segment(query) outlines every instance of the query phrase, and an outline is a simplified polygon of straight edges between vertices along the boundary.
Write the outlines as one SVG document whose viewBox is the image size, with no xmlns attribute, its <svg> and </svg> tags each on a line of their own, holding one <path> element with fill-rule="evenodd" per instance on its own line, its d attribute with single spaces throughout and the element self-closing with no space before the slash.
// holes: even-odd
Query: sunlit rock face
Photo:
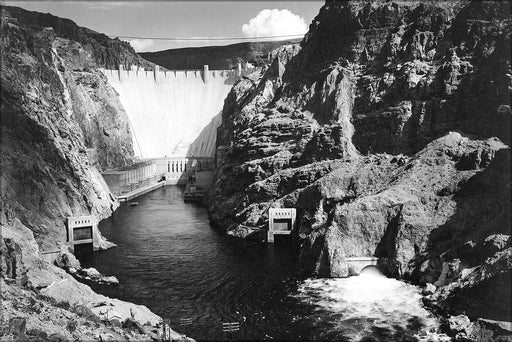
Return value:
<svg viewBox="0 0 512 342">
<path fill-rule="evenodd" d="M 95 215 L 100 219 L 108 217 L 118 205 L 102 178 L 99 169 L 126 165 L 133 157 L 133 153 L 128 120 L 117 95 L 98 68 L 138 61 L 148 67 L 149 63 L 137 56 L 129 45 L 77 26 L 72 21 L 13 7 L 3 7 L 1 53 L 2 57 L 1 92 L 2 133 L 1 138 L 1 191 L 0 206 L 5 219 L 2 223 L 9 226 L 18 220 L 32 231 L 42 250 L 53 250 L 67 240 L 65 222 L 67 216 Z M 96 150 L 98 164 L 93 167 L 87 152 L 89 148 Z"/>
<path fill-rule="evenodd" d="M 196 157 L 214 157 L 217 129 L 221 121 L 221 111 L 226 97 L 237 77 L 234 71 L 208 71 L 205 78 L 204 71 L 159 71 L 155 73 L 151 71 L 121 70 L 102 70 L 109 82 L 117 92 L 123 107 L 128 115 L 135 155 L 142 158 L 195 156 Z"/>
<path fill-rule="evenodd" d="M 454 284 L 441 300 L 452 297 L 451 303 L 458 302 L 456 288 L 464 287 L 464 293 L 482 292 L 477 305 L 459 305 L 476 317 L 487 301 L 493 302 L 495 318 L 510 320 L 510 311 L 491 294 L 510 278 L 509 256 L 510 242 L 510 91 L 512 87 L 510 65 L 510 10 L 508 4 L 498 1 L 443 1 L 429 2 L 407 1 L 328 1 L 310 26 L 309 31 L 300 45 L 281 47 L 269 68 L 255 72 L 235 84 L 225 103 L 218 141 L 227 151 L 210 192 L 208 202 L 212 221 L 233 235 L 263 240 L 270 207 L 297 207 L 297 224 L 292 235 L 300 248 L 299 266 L 306 274 L 331 277 L 347 276 L 345 257 L 372 256 L 386 259 L 386 273 L 442 287 Z M 502 236 L 497 243 L 486 242 L 489 236 Z"/>
</svg>

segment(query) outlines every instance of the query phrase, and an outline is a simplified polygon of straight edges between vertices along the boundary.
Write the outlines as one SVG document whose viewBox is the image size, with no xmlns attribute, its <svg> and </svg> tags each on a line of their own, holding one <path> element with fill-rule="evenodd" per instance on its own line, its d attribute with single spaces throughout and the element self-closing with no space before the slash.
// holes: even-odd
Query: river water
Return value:
<svg viewBox="0 0 512 342">
<path fill-rule="evenodd" d="M 170 319 L 174 330 L 185 333 L 196 340 L 243 339 L 247 340 L 278 339 L 304 340 L 333 339 L 344 341 L 417 341 L 438 341 L 444 339 L 433 332 L 439 324 L 420 304 L 421 298 L 416 287 L 377 275 L 365 275 L 343 279 L 298 279 L 295 265 L 297 252 L 288 246 L 285 240 L 279 241 L 273 246 L 231 238 L 209 227 L 206 209 L 183 202 L 181 189 L 173 186 L 158 189 L 137 199 L 138 206 L 122 205 L 111 218 L 100 223 L 101 232 L 119 247 L 97 253 L 82 262 L 83 266 L 96 268 L 105 275 L 114 275 L 121 281 L 119 286 L 91 285 L 97 292 L 124 300 L 145 305 L 158 315 Z M 240 331 L 230 336 L 222 332 L 222 322 L 240 322 Z M 193 322 L 190 326 L 179 326 L 180 319 L 191 318 Z"/>
</svg>

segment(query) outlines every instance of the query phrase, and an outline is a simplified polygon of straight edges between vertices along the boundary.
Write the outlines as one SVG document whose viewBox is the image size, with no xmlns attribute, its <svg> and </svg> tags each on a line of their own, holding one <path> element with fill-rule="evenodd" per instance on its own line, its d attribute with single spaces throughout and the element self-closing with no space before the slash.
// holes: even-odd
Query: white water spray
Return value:
<svg viewBox="0 0 512 342">
<path fill-rule="evenodd" d="M 386 278 L 375 268 L 368 268 L 358 276 L 340 279 L 308 279 L 299 286 L 299 296 L 304 302 L 308 302 L 316 306 L 315 312 L 323 322 L 328 321 L 333 325 L 335 330 L 354 341 L 366 340 L 392 341 L 405 336 L 418 341 L 451 341 L 446 335 L 436 333 L 440 323 L 422 305 L 420 292 L 418 287 L 394 279 Z"/>
</svg>

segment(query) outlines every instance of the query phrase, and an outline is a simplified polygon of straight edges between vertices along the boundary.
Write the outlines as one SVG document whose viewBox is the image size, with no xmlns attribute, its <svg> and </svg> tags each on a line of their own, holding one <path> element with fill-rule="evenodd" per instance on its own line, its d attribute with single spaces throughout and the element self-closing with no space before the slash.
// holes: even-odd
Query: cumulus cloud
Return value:
<svg viewBox="0 0 512 342">
<path fill-rule="evenodd" d="M 130 39 L 132 40 L 128 40 L 128 41 L 132 47 L 133 47 L 136 52 L 143 52 L 147 49 L 154 45 L 154 41 L 151 39 Z"/>
<path fill-rule="evenodd" d="M 284 9 L 280 10 L 276 9 L 266 9 L 259 12 L 254 18 L 250 19 L 248 23 L 242 26 L 242 32 L 245 37 L 264 37 L 273 36 L 296 35 L 302 35 L 306 33 L 308 28 L 305 20 L 301 17 L 292 13 L 289 9 Z"/>
</svg>

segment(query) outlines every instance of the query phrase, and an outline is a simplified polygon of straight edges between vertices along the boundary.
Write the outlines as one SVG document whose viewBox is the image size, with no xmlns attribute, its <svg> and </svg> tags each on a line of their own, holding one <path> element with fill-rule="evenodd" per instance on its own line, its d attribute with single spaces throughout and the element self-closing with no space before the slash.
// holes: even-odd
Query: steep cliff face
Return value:
<svg viewBox="0 0 512 342">
<path fill-rule="evenodd" d="M 94 148 L 100 168 L 107 169 L 127 165 L 133 157 L 133 150 L 129 120 L 116 92 L 109 84 L 107 79 L 98 69 L 103 66 L 94 59 L 94 55 L 77 42 L 60 38 L 56 38 L 52 43 L 52 47 L 55 64 L 67 98 L 70 111 L 75 122 L 79 124 L 83 137 L 83 142 L 87 148 Z"/>
<path fill-rule="evenodd" d="M 3 6 L 3 8 L 9 12 L 11 18 L 16 18 L 17 25 L 36 30 L 37 31 L 43 28 L 51 28 L 56 36 L 75 42 L 79 43 L 84 50 L 80 53 L 88 53 L 96 63 L 104 68 L 113 69 L 117 69 L 119 65 L 123 65 L 128 70 L 132 64 L 147 68 L 152 68 L 153 64 L 145 60 L 137 55 L 129 43 L 118 39 L 112 39 L 103 34 L 84 27 L 79 26 L 71 20 L 54 16 L 48 13 L 43 13 L 25 10 L 19 7 Z M 82 54 L 81 58 L 86 58 Z"/>
<path fill-rule="evenodd" d="M 65 218 L 69 216 L 95 214 L 101 219 L 109 216 L 118 204 L 103 184 L 98 169 L 123 165 L 133 154 L 127 118 L 115 92 L 97 68 L 107 62 L 110 51 L 104 41 L 95 39 L 99 34 L 87 36 L 88 30 L 80 28 L 70 21 L 13 7 L 2 8 L 3 16 L 1 33 L 2 39 L 2 142 L 2 203 L 8 219 L 8 225 L 15 217 L 32 230 L 42 249 L 53 249 L 66 240 Z M 87 148 L 96 149 L 99 165 L 92 166 L 87 154 Z M 134 61 L 138 57 L 121 43 L 120 62 L 124 55 L 130 55 Z M 78 36 L 87 46 L 65 38 Z"/>
<path fill-rule="evenodd" d="M 498 289 L 510 299 L 510 291 L 504 285 L 510 277 L 510 174 L 510 96 L 511 92 L 510 47 L 511 21 L 509 3 L 497 1 L 389 1 L 328 1 L 314 20 L 301 45 L 281 47 L 270 67 L 247 76 L 236 84 L 226 100 L 218 141 L 226 152 L 207 201 L 213 222 L 233 235 L 262 239 L 270 207 L 297 207 L 298 221 L 292 235 L 301 248 L 299 264 L 306 273 L 321 276 L 347 276 L 346 256 L 376 256 L 382 258 L 382 267 L 388 274 L 451 289 L 436 298 L 452 309 L 460 293 L 482 290 L 479 304 L 492 300 L 494 307 L 484 314 L 496 318 L 509 319 L 508 301 L 493 297 L 491 292 Z M 460 305 L 456 308 L 474 316 L 483 314 L 476 299 L 472 305 Z"/>
</svg>

